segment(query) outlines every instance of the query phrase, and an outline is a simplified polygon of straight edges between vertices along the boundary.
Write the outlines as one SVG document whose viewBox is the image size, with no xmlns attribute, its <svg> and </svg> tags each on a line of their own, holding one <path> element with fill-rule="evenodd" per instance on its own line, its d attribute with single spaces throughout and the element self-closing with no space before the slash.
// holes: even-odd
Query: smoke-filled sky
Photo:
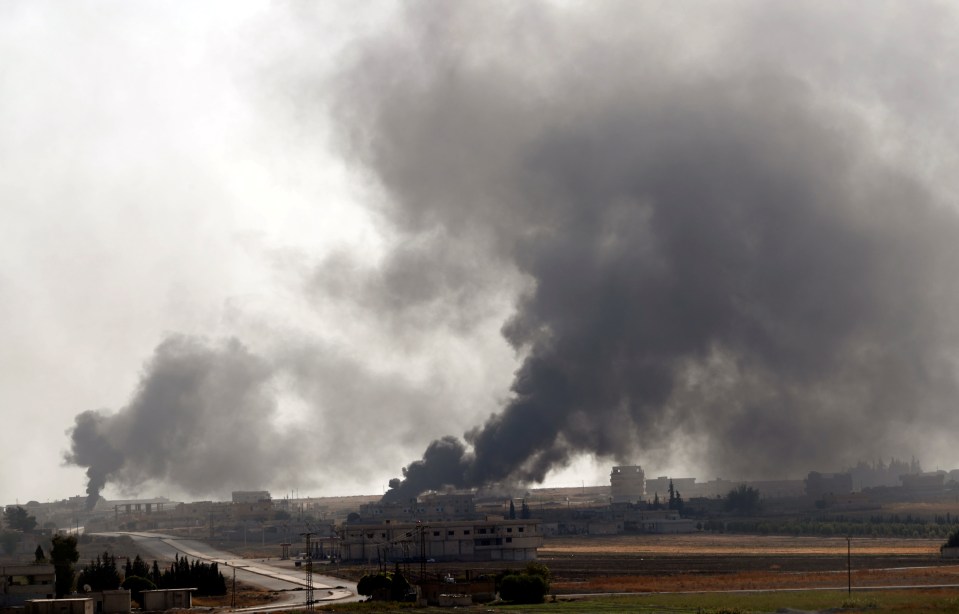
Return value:
<svg viewBox="0 0 959 614">
<path fill-rule="evenodd" d="M 314 494 L 376 493 L 393 477 L 406 477 L 394 495 L 452 484 L 603 482 L 610 463 L 642 463 L 650 473 L 725 478 L 797 477 L 879 457 L 919 455 L 926 468 L 959 466 L 949 435 L 959 424 L 956 402 L 959 349 L 959 159 L 955 99 L 958 10 L 948 3 L 589 2 L 335 3 L 249 1 L 197 6 L 127 2 L 61 3 L 13 0 L 0 5 L 0 359 L 3 456 L 0 502 L 55 499 L 101 489 L 105 496 L 225 497 L 238 488 Z"/>
</svg>

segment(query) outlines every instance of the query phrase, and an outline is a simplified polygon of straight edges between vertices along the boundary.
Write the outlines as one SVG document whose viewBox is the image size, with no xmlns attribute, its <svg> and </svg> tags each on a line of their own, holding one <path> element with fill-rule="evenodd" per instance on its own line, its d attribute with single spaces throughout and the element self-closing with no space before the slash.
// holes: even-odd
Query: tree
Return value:
<svg viewBox="0 0 959 614">
<path fill-rule="evenodd" d="M 128 571 L 127 576 L 134 576 L 148 578 L 151 572 L 150 566 L 137 554 L 131 564 L 128 558 L 129 573 Z"/>
<path fill-rule="evenodd" d="M 547 584 L 541 576 L 525 574 L 511 574 L 504 577 L 501 582 L 500 589 L 500 596 L 503 600 L 519 604 L 527 604 L 542 603 L 548 590 Z"/>
<path fill-rule="evenodd" d="M 121 578 L 116 566 L 116 558 L 106 551 L 102 555 L 98 555 L 95 561 L 91 560 L 89 565 L 85 566 L 80 572 L 77 578 L 77 585 L 85 590 L 88 585 L 92 591 L 99 592 L 105 590 L 115 590 L 121 583 Z"/>
<path fill-rule="evenodd" d="M 61 598 L 70 592 L 73 586 L 74 576 L 74 564 L 79 560 L 79 553 L 77 547 L 77 538 L 72 535 L 64 535 L 58 534 L 53 536 L 50 557 L 55 569 L 55 588 L 57 597 Z"/>
<path fill-rule="evenodd" d="M 531 561 L 525 566 L 524 573 L 528 575 L 538 576 L 543 579 L 548 591 L 552 578 L 551 571 L 546 564 L 535 561 Z"/>
<path fill-rule="evenodd" d="M 524 499 L 521 506 L 521 513 L 520 517 L 523 519 L 531 519 L 531 512 L 529 507 L 525 499 Z"/>
<path fill-rule="evenodd" d="M 35 517 L 28 514 L 26 510 L 19 506 L 7 507 L 4 512 L 4 520 L 9 529 L 21 531 L 25 533 L 29 533 L 33 531 L 37 525 L 37 521 Z"/>
<path fill-rule="evenodd" d="M 174 563 L 165 571 L 157 584 L 161 589 L 195 587 L 199 596 L 218 595 L 225 595 L 227 591 L 225 576 L 219 572 L 217 563 L 208 564 L 195 560 L 191 564 L 188 559 L 177 555 Z"/>
<path fill-rule="evenodd" d="M 516 512 L 514 503 L 512 499 L 510 500 L 509 511 L 509 519 L 515 519 L 516 517 Z"/>
<path fill-rule="evenodd" d="M 751 515 L 759 511 L 760 507 L 760 492 L 756 489 L 742 484 L 736 488 L 730 491 L 727 495 L 725 500 L 724 507 L 727 511 L 739 513 L 745 515 Z"/>
<path fill-rule="evenodd" d="M 384 596 L 392 594 L 392 574 L 386 573 L 380 573 L 376 574 L 368 574 L 361 577 L 357 585 L 357 593 L 375 598 L 378 594 Z"/>
<path fill-rule="evenodd" d="M 46 557 L 42 548 L 39 544 L 35 551 L 35 563 L 40 564 L 46 562 Z"/>
<path fill-rule="evenodd" d="M 121 585 L 121 588 L 131 591 L 131 599 L 142 606 L 142 592 L 148 590 L 155 590 L 157 587 L 152 581 L 146 578 L 137 576 L 128 576 Z"/>
<path fill-rule="evenodd" d="M 959 547 L 959 528 L 949 535 L 947 541 L 943 547 Z"/>
<path fill-rule="evenodd" d="M 406 601 L 409 597 L 411 586 L 401 572 L 397 569 L 393 574 L 390 588 L 391 596 L 391 600 L 396 601 Z"/>
</svg>

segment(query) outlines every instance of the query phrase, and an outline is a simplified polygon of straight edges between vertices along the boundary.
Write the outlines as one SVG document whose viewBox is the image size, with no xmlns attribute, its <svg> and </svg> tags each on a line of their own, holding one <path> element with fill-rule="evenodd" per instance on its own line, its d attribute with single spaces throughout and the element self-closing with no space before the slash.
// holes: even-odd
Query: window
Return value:
<svg viewBox="0 0 959 614">
<path fill-rule="evenodd" d="M 452 536 L 454 535 L 454 531 L 452 530 L 448 530 L 447 532 L 447 536 Z"/>
<path fill-rule="evenodd" d="M 440 534 L 440 532 L 438 531 L 433 531 L 433 535 L 434 537 L 438 537 Z"/>
<path fill-rule="evenodd" d="M 511 543 L 512 541 L 512 537 L 507 537 L 506 540 L 507 543 Z"/>
<path fill-rule="evenodd" d="M 524 527 L 519 527 L 518 530 L 518 532 L 524 532 Z"/>
<path fill-rule="evenodd" d="M 512 527 L 508 527 L 507 529 L 507 533 L 512 533 Z"/>
<path fill-rule="evenodd" d="M 463 533 L 465 535 L 470 535 L 471 531 L 469 529 L 465 529 Z"/>
<path fill-rule="evenodd" d="M 486 528 L 480 528 L 478 532 L 480 534 L 486 534 L 487 532 Z"/>
</svg>

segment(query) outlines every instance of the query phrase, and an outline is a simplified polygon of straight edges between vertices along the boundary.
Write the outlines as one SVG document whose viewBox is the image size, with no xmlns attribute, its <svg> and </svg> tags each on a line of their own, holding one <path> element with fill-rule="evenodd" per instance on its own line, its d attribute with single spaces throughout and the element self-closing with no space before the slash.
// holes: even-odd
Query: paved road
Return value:
<svg viewBox="0 0 959 614">
<path fill-rule="evenodd" d="M 223 568 L 235 569 L 237 580 L 266 589 L 283 593 L 280 603 L 243 609 L 243 611 L 260 611 L 304 603 L 306 583 L 303 571 L 295 569 L 283 569 L 264 560 L 238 558 L 233 554 L 215 549 L 204 542 L 155 533 L 127 532 L 102 533 L 104 535 L 123 535 L 131 537 L 150 556 L 160 559 L 172 560 L 179 555 L 185 555 L 191 558 L 217 563 L 229 580 L 232 573 L 226 573 Z M 355 583 L 313 573 L 314 601 L 357 601 L 362 598 L 357 595 Z"/>
</svg>

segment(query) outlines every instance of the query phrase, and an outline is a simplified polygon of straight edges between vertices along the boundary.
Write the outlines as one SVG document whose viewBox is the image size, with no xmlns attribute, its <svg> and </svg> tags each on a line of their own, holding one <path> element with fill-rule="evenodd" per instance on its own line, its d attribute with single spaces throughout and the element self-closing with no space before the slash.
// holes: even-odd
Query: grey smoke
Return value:
<svg viewBox="0 0 959 614">
<path fill-rule="evenodd" d="M 341 82 L 336 107 L 344 150 L 375 177 L 395 205 L 392 216 L 411 236 L 440 232 L 467 251 L 488 245 L 491 269 L 519 270 L 530 282 L 503 334 L 525 358 L 504 408 L 463 437 L 436 439 L 388 497 L 405 497 L 445 485 L 472 487 L 508 480 L 538 481 L 582 453 L 617 459 L 682 453 L 719 472 L 740 476 L 793 474 L 893 451 L 944 449 L 941 430 L 956 426 L 955 400 L 957 219 L 954 206 L 941 198 L 956 186 L 937 182 L 950 158 L 912 140 L 948 107 L 938 76 L 909 61 L 930 58 L 951 46 L 939 34 L 902 41 L 902 31 L 947 17 L 936 5 L 894 20 L 807 5 L 782 11 L 769 4 L 730 3 L 718 11 L 651 11 L 630 4 L 604 3 L 594 10 L 531 5 L 421 3 L 408 8 L 404 23 L 359 47 Z M 777 52 L 782 40 L 803 45 Z M 871 45 L 876 55 L 860 52 L 856 44 Z"/>
<path fill-rule="evenodd" d="M 270 426 L 277 408 L 272 387 L 273 369 L 267 361 L 253 354 L 237 340 L 214 342 L 194 337 L 172 336 L 160 344 L 146 365 L 139 386 L 128 404 L 114 413 L 90 410 L 79 414 L 71 431 L 72 445 L 66 461 L 87 467 L 89 504 L 95 504 L 100 491 L 108 481 L 134 488 L 148 481 L 176 484 L 193 494 L 274 482 L 276 472 L 286 473 L 298 464 L 294 437 Z"/>
<path fill-rule="evenodd" d="M 945 5 L 778 4 L 730 1 L 692 7 L 666 3 L 418 3 L 340 56 L 344 70 L 335 81 L 314 80 L 310 5 L 291 5 L 307 36 L 285 37 L 261 96 L 284 98 L 263 113 L 291 134 L 290 142 L 309 140 L 313 112 L 336 120 L 334 146 L 384 193 L 381 214 L 398 237 L 380 266 L 368 266 L 347 253 L 330 256 L 303 277 L 304 296 L 318 304 L 330 300 L 356 321 L 376 321 L 384 347 L 369 348 L 343 332 L 349 350 L 311 339 L 311 331 L 264 328 L 254 351 L 240 343 L 173 336 L 158 347 L 129 403 L 115 412 L 91 411 L 78 415 L 68 461 L 88 468 L 91 497 L 109 482 L 125 487 L 160 481 L 196 494 L 303 480 L 311 460 L 334 474 L 370 476 L 381 471 L 385 452 L 478 422 L 461 437 L 438 436 L 392 486 L 391 497 L 412 496 L 426 489 L 537 480 L 581 454 L 665 466 L 676 459 L 733 478 L 794 475 L 885 455 L 944 454 L 952 448 L 943 434 L 955 429 L 956 285 L 956 121 L 955 10 Z M 501 332 L 522 361 L 501 410 L 482 420 L 497 392 L 484 388 L 471 398 L 449 392 L 496 378 L 461 374 L 444 379 L 422 367 L 418 382 L 363 360 L 365 351 L 415 355 L 444 337 L 457 339 L 442 351 L 491 355 L 468 345 L 506 299 L 516 303 Z M 307 429 L 276 425 L 283 394 L 302 402 Z M 352 331 L 353 320 L 328 323 Z"/>
</svg>

